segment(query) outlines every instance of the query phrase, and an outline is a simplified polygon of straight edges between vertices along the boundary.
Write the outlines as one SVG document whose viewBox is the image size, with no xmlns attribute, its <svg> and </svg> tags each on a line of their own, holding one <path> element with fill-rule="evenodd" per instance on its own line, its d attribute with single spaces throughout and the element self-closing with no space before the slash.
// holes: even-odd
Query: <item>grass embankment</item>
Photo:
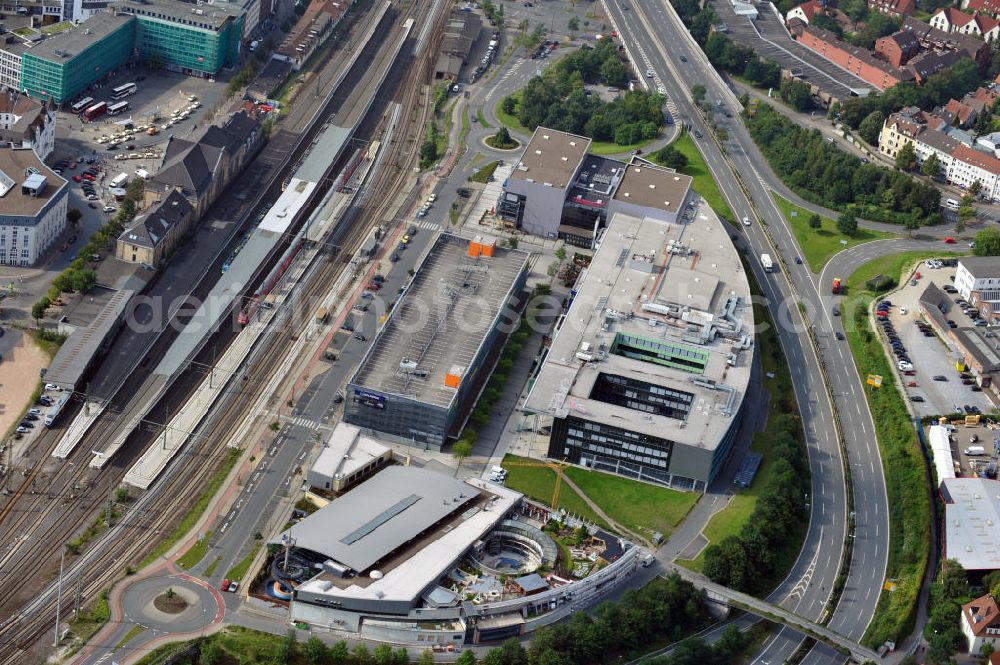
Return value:
<svg viewBox="0 0 1000 665">
<path fill-rule="evenodd" d="M 204 490 L 195 503 L 172 532 L 152 550 L 138 567 L 143 568 L 155 561 L 172 547 L 191 530 L 200 518 L 243 452 L 238 449 L 229 449 L 219 468 L 207 481 Z"/>
<path fill-rule="evenodd" d="M 920 588 L 929 557 L 930 509 L 928 502 L 924 462 L 914 428 L 892 371 L 892 364 L 869 320 L 868 307 L 877 294 L 865 290 L 865 282 L 879 273 L 898 279 L 919 261 L 942 253 L 908 252 L 877 259 L 862 266 L 847 279 L 847 295 L 842 304 L 846 334 L 862 383 L 868 373 L 882 375 L 882 389 L 867 389 L 866 393 L 876 432 L 882 460 L 888 501 L 890 537 L 886 578 L 895 582 L 895 591 L 883 591 L 874 617 L 862 641 L 875 648 L 887 640 L 897 640 L 912 631 Z"/>
<path fill-rule="evenodd" d="M 756 344 L 762 350 L 761 361 L 763 386 L 769 395 L 767 424 L 762 432 L 755 433 L 750 448 L 763 456 L 757 475 L 749 488 L 736 490 L 729 504 L 711 518 L 702 532 L 709 543 L 719 543 L 729 536 L 737 536 L 753 514 L 759 495 L 768 482 L 772 465 L 771 444 L 775 434 L 773 430 L 775 417 L 785 413 L 799 413 L 791 379 L 790 372 L 768 311 L 764 304 L 755 304 L 754 316 L 760 330 Z M 788 547 L 782 555 L 787 561 L 777 568 L 787 571 L 795 561 L 805 529 L 804 525 L 801 533 L 796 535 L 796 547 Z M 677 560 L 678 564 L 697 572 L 703 572 L 705 553 L 704 548 L 695 559 L 687 560 Z M 748 269 L 752 292 L 756 295 L 761 294 L 752 274 Z M 808 455 L 803 446 L 802 456 Z"/>
<path fill-rule="evenodd" d="M 477 117 L 478 121 L 482 127 L 488 129 L 492 128 L 492 126 L 486 119 L 482 108 L 477 109 Z"/>
<path fill-rule="evenodd" d="M 199 538 L 194 545 L 185 552 L 182 556 L 177 559 L 177 564 L 184 569 L 190 569 L 199 563 L 204 557 L 208 550 L 209 542 L 212 532 L 208 531 Z"/>
<path fill-rule="evenodd" d="M 117 651 L 140 634 L 146 631 L 147 627 L 137 624 L 136 624 L 122 637 L 114 647 L 113 651 Z"/>
<path fill-rule="evenodd" d="M 253 560 L 257 554 L 261 546 L 260 541 L 256 541 L 249 554 L 243 559 L 232 567 L 228 572 L 226 578 L 232 581 L 242 581 L 246 575 Z"/>
<path fill-rule="evenodd" d="M 512 463 L 546 464 L 536 460 L 510 455 L 504 457 L 503 467 L 509 471 L 505 484 L 509 487 L 547 506 L 551 504 L 555 488 L 556 475 L 554 470 L 546 466 L 513 466 Z M 562 483 L 556 507 L 606 528 L 609 526 L 595 513 L 590 508 L 578 494 Z"/>
<path fill-rule="evenodd" d="M 667 537 L 687 515 L 696 503 L 699 495 L 688 492 L 681 492 L 601 472 L 571 467 L 563 472 L 593 501 L 614 520 L 632 531 L 649 533 L 658 532 Z"/>
<path fill-rule="evenodd" d="M 689 512 L 698 499 L 697 494 L 680 492 L 600 472 L 567 466 L 563 472 L 589 499 L 598 505 L 609 517 L 630 530 L 649 534 L 657 531 L 667 537 Z M 504 466 L 508 471 L 507 485 L 547 505 L 551 502 L 555 486 L 555 473 L 551 468 L 543 466 L 533 467 L 513 466 L 513 462 L 539 464 L 535 460 L 509 455 L 504 459 Z M 564 483 L 560 489 L 558 504 L 562 508 L 604 526 L 608 526 L 593 512 L 580 495 Z"/>
<path fill-rule="evenodd" d="M 731 222 L 735 222 L 735 217 L 722 195 L 701 155 L 689 134 L 685 132 L 671 144 L 675 148 L 687 157 L 688 165 L 681 171 L 693 178 L 693 189 L 706 200 L 718 216 Z"/>
<path fill-rule="evenodd" d="M 509 95 L 515 100 L 515 107 L 513 113 L 506 113 L 503 108 L 504 97 L 497 102 L 495 109 L 495 113 L 497 118 L 501 124 L 507 127 L 509 131 L 518 133 L 529 138 L 533 132 L 521 124 L 517 116 L 517 109 L 522 98 L 521 90 Z"/>
<path fill-rule="evenodd" d="M 499 163 L 498 161 L 492 161 L 481 167 L 468 178 L 471 181 L 479 183 L 489 183 Z"/>
<path fill-rule="evenodd" d="M 68 623 L 75 642 L 81 646 L 87 642 L 94 634 L 104 626 L 110 617 L 110 612 L 108 599 L 110 590 L 106 589 L 101 591 L 98 597 L 93 603 L 82 609 L 77 619 Z"/>
<path fill-rule="evenodd" d="M 864 242 L 897 237 L 895 234 L 859 228 L 853 235 L 845 235 L 838 230 L 835 221 L 825 216 L 820 216 L 821 225 L 819 229 L 810 228 L 809 223 L 811 212 L 775 194 L 773 198 L 787 221 L 803 253 L 803 259 L 813 273 L 819 272 L 832 256 L 842 250 Z M 841 243 L 846 240 L 846 245 Z"/>
</svg>

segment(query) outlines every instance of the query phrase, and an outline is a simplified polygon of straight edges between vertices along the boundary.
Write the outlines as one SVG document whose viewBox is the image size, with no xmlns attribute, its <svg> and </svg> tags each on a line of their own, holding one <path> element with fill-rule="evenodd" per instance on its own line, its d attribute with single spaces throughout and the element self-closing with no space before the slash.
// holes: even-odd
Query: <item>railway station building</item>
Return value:
<svg viewBox="0 0 1000 665">
<path fill-rule="evenodd" d="M 560 322 L 526 401 L 524 411 L 553 419 L 546 457 L 683 490 L 704 491 L 725 463 L 738 431 L 753 355 L 753 317 L 748 279 L 725 227 L 705 203 L 690 202 L 675 221 L 614 211 L 590 264 L 577 283 L 570 307 Z M 618 192 L 648 192 L 641 173 L 632 184 L 626 180 Z M 624 195 L 631 210 L 642 212 L 651 201 Z"/>
<path fill-rule="evenodd" d="M 518 321 L 518 312 L 522 309 L 529 253 L 497 246 L 496 239 L 478 238 L 470 240 L 444 232 L 436 240 L 370 346 L 348 384 L 344 422 L 381 432 L 392 440 L 438 451 L 448 439 L 457 438 L 495 362 L 500 348 Z"/>
</svg>

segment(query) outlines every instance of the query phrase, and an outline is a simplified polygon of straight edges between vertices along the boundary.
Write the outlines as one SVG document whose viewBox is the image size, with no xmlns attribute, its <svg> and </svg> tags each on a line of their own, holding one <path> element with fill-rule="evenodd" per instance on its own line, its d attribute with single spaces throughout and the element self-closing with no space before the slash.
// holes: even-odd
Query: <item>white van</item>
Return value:
<svg viewBox="0 0 1000 665">
<path fill-rule="evenodd" d="M 982 456 L 986 454 L 984 446 L 972 446 L 964 449 L 964 454 L 967 456 Z"/>
<path fill-rule="evenodd" d="M 960 203 L 956 200 L 951 198 L 947 198 L 945 202 L 946 207 L 953 208 L 958 208 Z"/>
</svg>

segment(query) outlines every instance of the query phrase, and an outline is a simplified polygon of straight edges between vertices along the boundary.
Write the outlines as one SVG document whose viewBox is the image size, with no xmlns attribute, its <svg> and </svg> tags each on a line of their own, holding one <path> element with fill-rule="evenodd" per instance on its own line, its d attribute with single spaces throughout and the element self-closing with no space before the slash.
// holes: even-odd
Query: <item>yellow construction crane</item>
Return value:
<svg viewBox="0 0 1000 665">
<path fill-rule="evenodd" d="M 536 461 L 535 462 L 523 461 L 505 461 L 502 466 L 519 467 L 527 467 L 531 468 L 546 467 L 551 469 L 556 475 L 556 479 L 550 506 L 553 511 L 557 510 L 563 474 L 563 470 L 567 465 L 560 463 Z"/>
</svg>

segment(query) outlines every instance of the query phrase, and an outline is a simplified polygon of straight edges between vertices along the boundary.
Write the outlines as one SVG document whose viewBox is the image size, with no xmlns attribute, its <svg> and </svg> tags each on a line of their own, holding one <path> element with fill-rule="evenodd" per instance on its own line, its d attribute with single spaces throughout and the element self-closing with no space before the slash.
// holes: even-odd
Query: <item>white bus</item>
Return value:
<svg viewBox="0 0 1000 665">
<path fill-rule="evenodd" d="M 129 108 L 129 102 L 125 101 L 121 101 L 113 104 L 108 107 L 107 112 L 108 116 L 114 116 L 126 112 Z"/>
<path fill-rule="evenodd" d="M 761 264 L 765 272 L 772 272 L 774 268 L 773 262 L 769 254 L 763 253 L 760 257 Z"/>
<path fill-rule="evenodd" d="M 71 107 L 72 112 L 78 114 L 82 112 L 91 105 L 95 100 L 91 97 L 86 97 L 75 103 Z"/>
<path fill-rule="evenodd" d="M 129 180 L 129 176 L 125 173 L 121 173 L 111 180 L 110 187 L 113 188 L 117 188 L 124 187 Z"/>
<path fill-rule="evenodd" d="M 117 87 L 113 88 L 111 95 L 114 100 L 119 100 L 131 95 L 137 91 L 137 86 L 134 82 L 130 82 Z"/>
</svg>

